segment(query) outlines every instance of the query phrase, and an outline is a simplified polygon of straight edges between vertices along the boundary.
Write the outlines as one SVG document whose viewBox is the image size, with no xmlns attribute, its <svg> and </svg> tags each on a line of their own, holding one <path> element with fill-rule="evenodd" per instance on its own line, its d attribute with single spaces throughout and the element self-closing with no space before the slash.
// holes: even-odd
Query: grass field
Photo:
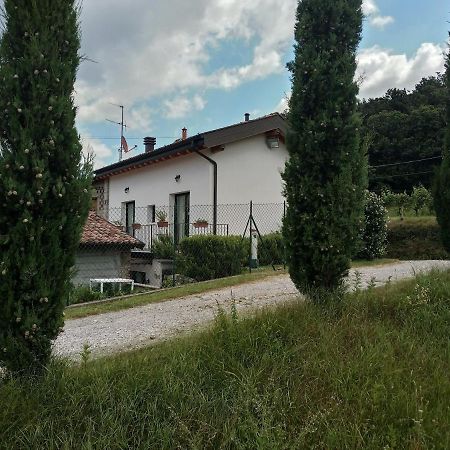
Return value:
<svg viewBox="0 0 450 450">
<path fill-rule="evenodd" d="M 9 381 L 0 386 L 0 447 L 10 449 L 122 449 L 126 448 L 259 449 L 325 448 L 330 449 L 411 449 L 450 448 L 450 348 L 449 344 L 450 314 L 450 272 L 440 274 L 435 273 L 409 281 L 363 292 L 348 294 L 341 305 L 319 308 L 307 303 L 299 303 L 260 313 L 254 318 L 219 315 L 212 329 L 192 336 L 142 350 L 94 361 L 88 361 L 75 368 L 56 361 L 41 381 Z"/>
</svg>

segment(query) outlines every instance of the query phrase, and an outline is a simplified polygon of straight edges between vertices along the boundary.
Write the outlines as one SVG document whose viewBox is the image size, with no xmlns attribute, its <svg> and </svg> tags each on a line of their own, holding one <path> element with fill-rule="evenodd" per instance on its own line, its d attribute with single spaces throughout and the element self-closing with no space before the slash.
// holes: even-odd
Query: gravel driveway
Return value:
<svg viewBox="0 0 450 450">
<path fill-rule="evenodd" d="M 287 275 L 271 276 L 264 280 L 196 295 L 192 295 L 160 303 L 78 319 L 67 321 L 64 333 L 59 336 L 54 345 L 55 354 L 78 359 L 85 343 L 89 345 L 94 356 L 146 346 L 150 343 L 164 340 L 183 332 L 194 330 L 211 322 L 216 314 L 218 305 L 229 306 L 234 298 L 239 313 L 278 304 L 298 298 L 300 295 Z M 415 273 L 428 271 L 434 268 L 450 269 L 450 261 L 410 261 L 388 265 L 362 268 L 350 272 L 349 283 L 355 286 L 355 279 L 362 288 L 373 281 L 378 286 L 390 280 L 396 280 L 413 277 Z"/>
</svg>

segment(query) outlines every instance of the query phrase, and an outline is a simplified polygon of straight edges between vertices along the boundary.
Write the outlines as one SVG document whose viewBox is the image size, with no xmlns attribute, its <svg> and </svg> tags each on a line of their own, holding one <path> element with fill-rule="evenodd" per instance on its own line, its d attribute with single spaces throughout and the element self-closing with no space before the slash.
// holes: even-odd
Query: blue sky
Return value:
<svg viewBox="0 0 450 450">
<path fill-rule="evenodd" d="M 290 92 L 290 80 L 284 64 L 292 58 L 293 30 L 297 0 L 170 0 L 83 0 L 82 25 L 82 53 L 97 62 L 84 62 L 79 72 L 75 96 L 78 107 L 78 127 L 86 147 L 95 152 L 96 168 L 116 161 L 119 143 L 119 128 L 104 119 L 120 120 L 120 109 L 109 103 L 125 104 L 125 118 L 130 128 L 125 132 L 130 146 L 137 144 L 138 148 L 127 155 L 133 156 L 144 150 L 142 140 L 144 136 L 156 136 L 158 147 L 172 142 L 181 135 L 181 129 L 186 126 L 190 135 L 242 121 L 245 111 L 256 117 L 284 108 L 286 95 Z M 450 5 L 447 0 L 363 0 L 366 17 L 359 57 L 358 76 L 362 81 L 360 97 L 381 96 L 390 87 L 412 89 L 421 78 L 443 70 L 443 52 L 446 47 L 450 16 Z"/>
</svg>

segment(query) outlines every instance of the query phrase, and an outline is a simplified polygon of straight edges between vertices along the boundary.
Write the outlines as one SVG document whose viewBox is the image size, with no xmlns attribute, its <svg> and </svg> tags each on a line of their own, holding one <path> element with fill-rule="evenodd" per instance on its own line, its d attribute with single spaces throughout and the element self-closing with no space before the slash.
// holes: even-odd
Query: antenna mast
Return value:
<svg viewBox="0 0 450 450">
<path fill-rule="evenodd" d="M 112 105 L 121 108 L 121 122 L 117 122 L 109 119 L 106 119 L 107 121 L 117 125 L 120 125 L 121 129 L 120 143 L 120 147 L 118 151 L 119 153 L 119 162 L 122 161 L 123 153 L 123 148 L 124 128 L 125 128 L 129 127 L 124 123 L 124 107 L 125 106 L 112 103 L 109 103 Z"/>
</svg>

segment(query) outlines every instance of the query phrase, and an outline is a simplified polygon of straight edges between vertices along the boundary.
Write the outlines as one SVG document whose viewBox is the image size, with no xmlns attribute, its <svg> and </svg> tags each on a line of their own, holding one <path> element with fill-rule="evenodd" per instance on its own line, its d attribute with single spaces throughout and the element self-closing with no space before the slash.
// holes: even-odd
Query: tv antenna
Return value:
<svg viewBox="0 0 450 450">
<path fill-rule="evenodd" d="M 107 121 L 116 125 L 119 125 L 121 128 L 120 143 L 120 147 L 118 151 L 119 153 L 119 162 L 122 161 L 123 154 L 124 150 L 124 145 L 126 142 L 124 138 L 124 129 L 129 128 L 129 126 L 124 123 L 124 107 L 125 106 L 112 103 L 109 103 L 112 105 L 121 108 L 121 122 L 117 122 L 109 119 L 106 119 Z M 134 147 L 130 149 L 126 148 L 126 151 L 130 151 L 137 147 L 137 145 L 134 146 Z"/>
</svg>

